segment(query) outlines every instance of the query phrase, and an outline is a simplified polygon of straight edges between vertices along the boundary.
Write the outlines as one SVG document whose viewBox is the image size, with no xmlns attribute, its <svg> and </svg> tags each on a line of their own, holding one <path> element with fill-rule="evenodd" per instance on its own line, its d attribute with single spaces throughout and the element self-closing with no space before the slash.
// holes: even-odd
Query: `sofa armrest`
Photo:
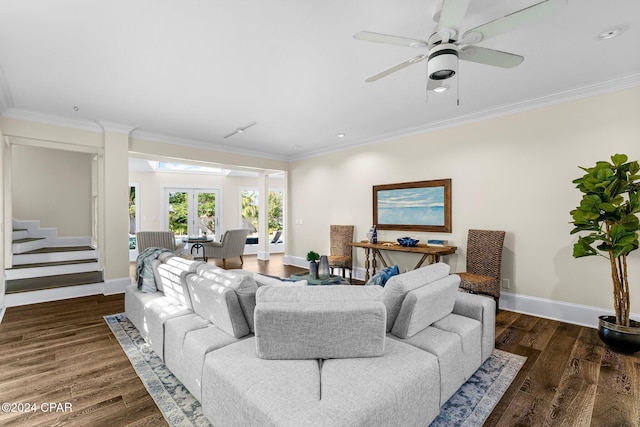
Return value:
<svg viewBox="0 0 640 427">
<path fill-rule="evenodd" d="M 463 292 L 458 292 L 454 306 L 453 313 L 474 319 L 478 321 L 482 324 L 481 351 L 483 362 L 490 356 L 495 346 L 495 301 L 491 298 L 475 294 L 471 294 Z"/>
</svg>

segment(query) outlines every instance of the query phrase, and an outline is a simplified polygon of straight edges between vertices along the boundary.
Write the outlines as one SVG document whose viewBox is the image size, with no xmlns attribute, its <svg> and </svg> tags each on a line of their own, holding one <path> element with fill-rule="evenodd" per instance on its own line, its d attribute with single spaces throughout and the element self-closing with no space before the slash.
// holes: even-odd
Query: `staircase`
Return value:
<svg viewBox="0 0 640 427">
<path fill-rule="evenodd" d="M 55 228 L 39 228 L 39 221 L 23 221 L 13 220 L 12 250 L 11 267 L 5 269 L 6 285 L 6 295 L 89 284 L 103 282 L 103 274 L 99 266 L 97 250 L 90 246 L 90 237 L 74 238 L 58 237 Z"/>
</svg>

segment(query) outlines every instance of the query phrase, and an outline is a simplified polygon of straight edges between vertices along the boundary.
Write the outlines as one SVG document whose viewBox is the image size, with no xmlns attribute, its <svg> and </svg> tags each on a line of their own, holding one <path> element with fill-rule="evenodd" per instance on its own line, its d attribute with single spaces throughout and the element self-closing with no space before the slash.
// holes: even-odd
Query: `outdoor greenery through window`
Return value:
<svg viewBox="0 0 640 427">
<path fill-rule="evenodd" d="M 257 237 L 259 229 L 259 213 L 258 190 L 249 189 L 241 190 L 242 227 L 249 229 L 249 236 Z M 271 190 L 268 196 L 268 234 L 271 238 L 275 232 L 283 230 L 283 191 Z"/>
<path fill-rule="evenodd" d="M 136 231 L 136 186 L 130 186 L 129 199 L 129 250 L 136 250 L 136 241 L 135 237 Z"/>
<path fill-rule="evenodd" d="M 197 192 L 197 217 L 195 226 L 196 230 L 189 231 L 189 199 L 190 193 L 185 191 L 169 192 L 169 228 L 176 236 L 186 236 L 192 233 L 199 235 L 204 234 L 212 236 L 216 233 L 215 224 L 216 194 L 211 192 Z"/>
</svg>

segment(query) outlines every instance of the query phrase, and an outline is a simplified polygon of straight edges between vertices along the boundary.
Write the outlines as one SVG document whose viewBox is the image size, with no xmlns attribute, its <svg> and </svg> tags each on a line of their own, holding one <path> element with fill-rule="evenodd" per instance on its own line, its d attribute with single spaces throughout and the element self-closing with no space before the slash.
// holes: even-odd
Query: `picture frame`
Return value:
<svg viewBox="0 0 640 427">
<path fill-rule="evenodd" d="M 373 185 L 373 222 L 379 230 L 399 230 L 452 233 L 451 218 L 451 179 L 434 180 L 378 185 Z"/>
</svg>

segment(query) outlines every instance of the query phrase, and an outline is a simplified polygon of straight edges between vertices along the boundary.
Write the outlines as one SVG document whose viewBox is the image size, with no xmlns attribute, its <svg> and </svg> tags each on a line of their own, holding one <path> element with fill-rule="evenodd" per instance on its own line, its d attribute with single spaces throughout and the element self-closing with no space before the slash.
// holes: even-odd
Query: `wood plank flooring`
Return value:
<svg viewBox="0 0 640 427">
<path fill-rule="evenodd" d="M 28 413 L 0 412 L 0 426 L 42 426 L 63 425 L 86 426 L 161 426 L 167 424 L 101 316 L 122 312 L 124 308 L 124 295 L 90 297 L 8 308 L 0 327 L 0 403 L 7 402 L 35 404 L 36 410 Z M 485 426 L 631 426 L 640 427 L 640 353 L 632 356 L 614 353 L 605 348 L 593 329 L 501 310 L 496 325 L 496 347 L 528 358 L 520 372 L 486 422 Z M 302 272 L 299 268 L 282 266 L 282 257 L 273 255 L 270 262 L 259 261 L 253 256 L 245 256 L 244 269 L 282 276 Z M 44 411 L 41 404 L 59 403 L 63 406 Z M 239 263 L 228 259 L 227 268 L 239 268 Z M 64 411 L 64 403 L 70 403 L 72 411 Z"/>
</svg>

